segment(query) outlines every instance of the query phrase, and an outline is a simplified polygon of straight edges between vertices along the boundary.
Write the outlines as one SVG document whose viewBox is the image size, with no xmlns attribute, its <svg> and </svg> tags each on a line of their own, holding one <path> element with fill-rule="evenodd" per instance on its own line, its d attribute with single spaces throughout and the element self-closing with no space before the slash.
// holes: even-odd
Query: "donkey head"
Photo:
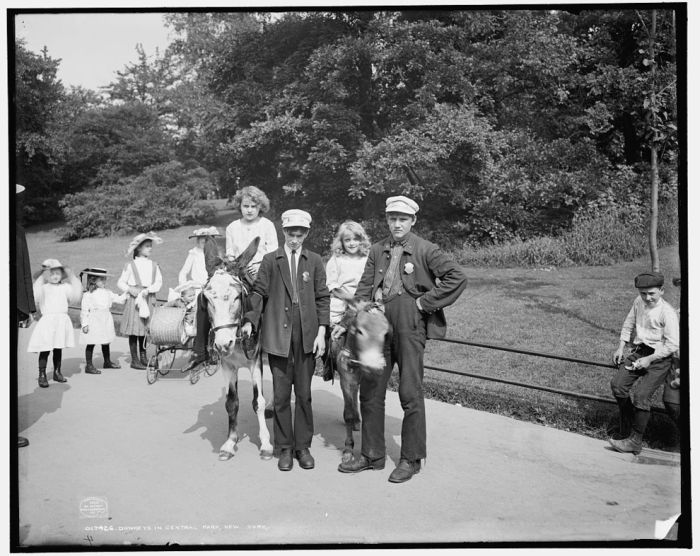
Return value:
<svg viewBox="0 0 700 556">
<path fill-rule="evenodd" d="M 218 269 L 214 272 L 202 292 L 207 300 L 207 308 L 213 331 L 215 335 L 214 340 L 215 347 L 222 353 L 227 353 L 235 346 L 236 332 L 240 324 L 241 302 L 243 287 L 241 280 L 222 269 Z"/>
<path fill-rule="evenodd" d="M 347 347 L 350 351 L 352 359 L 359 365 L 361 369 L 376 373 L 380 372 L 384 369 L 386 362 L 383 354 L 385 338 L 390 329 L 389 323 L 381 310 L 374 303 L 349 300 L 346 314 L 343 320 L 348 323 Z"/>
</svg>

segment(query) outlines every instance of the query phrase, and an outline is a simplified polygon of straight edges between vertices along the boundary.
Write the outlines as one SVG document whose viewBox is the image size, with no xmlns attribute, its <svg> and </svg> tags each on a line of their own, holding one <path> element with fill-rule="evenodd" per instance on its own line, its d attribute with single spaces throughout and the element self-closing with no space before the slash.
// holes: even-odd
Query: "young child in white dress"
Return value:
<svg viewBox="0 0 700 556">
<path fill-rule="evenodd" d="M 162 244 L 162 239 L 153 233 L 149 232 L 137 235 L 131 242 L 127 251 L 127 256 L 132 255 L 134 260 L 126 264 L 117 284 L 121 291 L 129 294 L 126 300 L 120 328 L 121 335 L 129 337 L 129 344 L 131 356 L 131 368 L 141 370 L 146 369 L 147 363 L 145 340 L 147 329 L 148 319 L 155 306 L 156 293 L 162 288 L 162 274 L 157 264 L 150 259 L 153 243 Z"/>
<path fill-rule="evenodd" d="M 85 345 L 85 374 L 101 374 L 100 370 L 95 367 L 92 360 L 95 345 L 100 344 L 104 361 L 102 369 L 119 369 L 120 365 L 111 361 L 110 352 L 110 343 L 116 338 L 114 323 L 110 308 L 115 303 L 123 303 L 126 299 L 127 293 L 117 294 L 105 288 L 107 276 L 111 276 L 105 269 L 97 268 L 87 268 L 80 273 L 81 277 L 84 273 L 87 277 L 87 287 L 81 301 L 81 331 L 79 341 L 81 345 Z"/>
<path fill-rule="evenodd" d="M 226 255 L 233 257 L 239 256 L 255 237 L 261 237 L 257 252 L 249 264 L 249 270 L 252 277 L 256 275 L 264 254 L 275 251 L 278 247 L 277 233 L 273 223 L 262 215 L 268 211 L 270 207 L 269 200 L 265 193 L 255 186 L 247 186 L 236 192 L 233 201 L 233 206 L 241 211 L 241 218 L 231 223 L 226 230 Z"/>
<path fill-rule="evenodd" d="M 357 222 L 349 220 L 341 224 L 331 246 L 331 256 L 326 265 L 326 283 L 331 294 L 330 305 L 330 326 L 327 332 L 327 344 L 330 348 L 324 357 L 324 371 L 323 378 L 327 381 L 332 379 L 333 373 L 330 363 L 330 357 L 334 356 L 338 347 L 330 343 L 330 335 L 334 326 L 340 321 L 347 307 L 346 299 L 353 297 L 365 267 L 371 243 L 363 227 Z"/>
<path fill-rule="evenodd" d="M 201 290 L 208 280 L 208 275 L 205 263 L 204 247 L 208 238 L 218 237 L 221 235 L 216 227 L 212 226 L 211 227 L 196 229 L 189 237 L 190 239 L 195 238 L 196 242 L 195 246 L 189 250 L 185 262 L 178 275 L 178 284 L 181 285 L 189 281 L 193 281 L 197 283 L 197 289 Z"/>
<path fill-rule="evenodd" d="M 42 264 L 42 269 L 36 274 L 33 289 L 35 300 L 39 307 L 42 316 L 33 331 L 26 351 L 33 353 L 39 353 L 39 372 L 38 383 L 40 387 L 45 388 L 50 387 L 45 373 L 49 354 L 53 349 L 53 380 L 62 383 L 67 381 L 61 373 L 62 349 L 76 346 L 75 342 L 73 326 L 68 313 L 69 304 L 80 302 L 82 290 L 80 281 L 70 269 L 65 267 L 56 259 L 47 259 Z"/>
</svg>

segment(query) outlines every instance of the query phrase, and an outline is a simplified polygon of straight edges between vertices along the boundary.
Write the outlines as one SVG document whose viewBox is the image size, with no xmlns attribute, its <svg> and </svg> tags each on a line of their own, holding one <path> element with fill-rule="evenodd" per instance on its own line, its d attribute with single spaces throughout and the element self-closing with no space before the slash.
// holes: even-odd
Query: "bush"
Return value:
<svg viewBox="0 0 700 556">
<path fill-rule="evenodd" d="M 62 240 L 67 241 L 89 237 L 164 229 L 203 222 L 212 218 L 215 213 L 215 207 L 198 202 L 202 187 L 201 168 L 193 175 L 183 170 L 178 174 L 176 162 L 146 169 L 140 176 L 124 180 L 117 184 L 107 185 L 65 196 L 60 203 L 67 225 L 60 231 Z"/>
<path fill-rule="evenodd" d="M 575 218 L 571 229 L 555 237 L 540 237 L 524 241 L 518 238 L 508 242 L 481 247 L 467 246 L 456 252 L 456 259 L 463 265 L 507 267 L 518 266 L 532 267 L 586 265 L 606 265 L 621 261 L 630 261 L 648 252 L 648 213 L 632 211 L 627 208 L 610 206 L 597 212 L 585 211 Z M 676 204 L 672 199 L 660 205 L 659 214 L 659 229 L 657 238 L 660 247 L 678 242 L 678 220 Z"/>
</svg>

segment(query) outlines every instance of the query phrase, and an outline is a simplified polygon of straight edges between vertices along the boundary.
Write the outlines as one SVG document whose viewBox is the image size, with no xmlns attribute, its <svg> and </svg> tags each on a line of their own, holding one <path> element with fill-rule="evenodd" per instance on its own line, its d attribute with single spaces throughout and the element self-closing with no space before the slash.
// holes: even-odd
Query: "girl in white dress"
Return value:
<svg viewBox="0 0 700 556">
<path fill-rule="evenodd" d="M 327 344 L 333 348 L 334 354 L 337 347 L 330 344 L 330 335 L 333 328 L 341 319 L 347 307 L 345 299 L 353 297 L 365 267 L 371 243 L 363 227 L 357 222 L 349 220 L 341 224 L 331 246 L 331 256 L 326 266 L 326 283 L 331 294 L 330 307 L 330 326 L 327 331 Z M 324 359 L 324 380 L 331 380 L 333 376 L 328 355 Z M 327 350 L 328 354 L 332 356 L 331 350 Z"/>
<path fill-rule="evenodd" d="M 75 343 L 73 326 L 68 313 L 69 303 L 79 303 L 82 292 L 81 283 L 72 271 L 64 267 L 57 259 L 48 259 L 43 262 L 41 271 L 36 275 L 33 290 L 35 300 L 39 307 L 42 316 L 33 331 L 27 348 L 28 352 L 39 353 L 39 374 L 38 383 L 40 387 L 45 388 L 49 386 L 46 374 L 46 368 L 49 354 L 53 349 L 53 380 L 57 382 L 67 382 L 61 372 L 62 348 L 74 347 Z"/>
<path fill-rule="evenodd" d="M 182 285 L 190 281 L 197 282 L 196 290 L 199 292 L 204 286 L 208 280 L 208 275 L 205 263 L 204 247 L 208 237 L 218 237 L 221 235 L 216 227 L 212 226 L 210 227 L 197 229 L 189 237 L 190 239 L 195 238 L 196 242 L 195 246 L 189 250 L 185 262 L 178 275 L 178 285 Z"/>
<path fill-rule="evenodd" d="M 81 325 L 80 344 L 86 346 L 85 353 L 86 362 L 85 373 L 90 374 L 102 374 L 94 365 L 92 359 L 95 345 L 100 343 L 104 360 L 103 369 L 119 369 L 120 365 L 111 361 L 110 354 L 110 344 L 116 337 L 113 318 L 110 309 L 114 303 L 123 303 L 126 299 L 127 293 L 116 294 L 105 288 L 107 274 L 106 270 L 97 268 L 89 268 L 82 271 L 80 275 L 87 274 L 87 289 L 82 298 L 81 307 Z"/>
<path fill-rule="evenodd" d="M 226 255 L 236 257 L 241 254 L 255 237 L 260 237 L 260 242 L 256 254 L 251 261 L 248 268 L 251 275 L 254 279 L 264 255 L 277 249 L 278 245 L 277 233 L 273 223 L 262 215 L 268 211 L 270 207 L 269 200 L 265 193 L 255 186 L 247 186 L 236 192 L 233 201 L 233 206 L 241 211 L 241 218 L 231 223 L 226 230 Z"/>
<path fill-rule="evenodd" d="M 141 370 L 146 369 L 147 363 L 145 340 L 147 329 L 148 320 L 155 305 L 156 294 L 162 286 L 162 274 L 157 264 L 150 259 L 153 243 L 162 244 L 162 239 L 153 233 L 147 232 L 136 236 L 131 242 L 127 251 L 127 256 L 132 255 L 134 260 L 126 264 L 117 284 L 121 291 L 129 294 L 126 300 L 120 328 L 120 334 L 129 337 L 129 344 L 131 356 L 131 368 Z"/>
</svg>

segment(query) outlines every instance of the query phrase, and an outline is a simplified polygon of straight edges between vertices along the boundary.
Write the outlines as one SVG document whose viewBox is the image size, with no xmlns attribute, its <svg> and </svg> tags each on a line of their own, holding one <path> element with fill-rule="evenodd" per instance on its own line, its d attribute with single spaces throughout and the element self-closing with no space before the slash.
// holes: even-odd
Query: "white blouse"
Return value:
<svg viewBox="0 0 700 556">
<path fill-rule="evenodd" d="M 329 260 L 326 266 L 326 283 L 328 288 L 331 292 L 330 307 L 330 319 L 332 324 L 337 324 L 342 316 L 346 308 L 346 302 L 332 294 L 332 290 L 338 289 L 343 293 L 349 296 L 354 295 L 365 267 L 367 256 L 358 257 L 343 255 L 333 255 Z"/>
<path fill-rule="evenodd" d="M 244 223 L 242 219 L 237 220 L 231 223 L 226 229 L 226 254 L 236 257 L 241 254 L 255 237 L 261 237 L 260 242 L 255 256 L 251 261 L 252 264 L 259 264 L 265 254 L 274 251 L 278 248 L 277 234 L 273 223 L 265 217 L 261 217 L 258 221 L 252 224 Z"/>
<path fill-rule="evenodd" d="M 189 279 L 198 282 L 202 287 L 208 281 L 208 274 L 206 269 L 204 251 L 198 247 L 194 247 L 189 250 L 186 260 L 178 276 L 178 283 L 183 284 Z"/>
<path fill-rule="evenodd" d="M 141 285 L 147 288 L 149 293 L 156 293 L 162 288 L 162 274 L 157 264 L 147 257 L 137 257 L 132 261 L 134 262 L 141 280 Z M 117 283 L 120 290 L 127 292 L 130 286 L 137 286 L 135 277 L 132 271 L 132 262 L 126 263 L 126 265 Z M 153 280 L 153 269 L 155 265 L 155 280 Z"/>
</svg>

